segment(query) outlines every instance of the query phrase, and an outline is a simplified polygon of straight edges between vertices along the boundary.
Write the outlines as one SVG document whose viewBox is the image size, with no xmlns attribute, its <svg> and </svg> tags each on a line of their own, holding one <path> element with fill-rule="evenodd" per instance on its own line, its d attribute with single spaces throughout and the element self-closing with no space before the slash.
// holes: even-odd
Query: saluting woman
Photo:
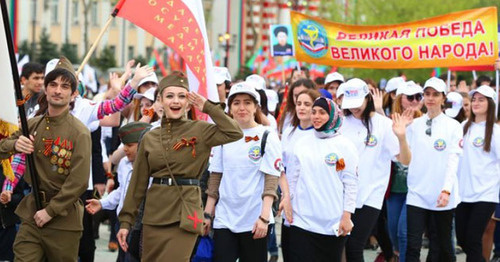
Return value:
<svg viewBox="0 0 500 262">
<path fill-rule="evenodd" d="M 499 201 L 500 181 L 500 126 L 495 123 L 495 100 L 496 94 L 490 86 L 481 86 L 469 93 L 472 98 L 472 110 L 470 119 L 464 122 L 463 154 L 460 159 L 459 172 L 459 186 L 461 201 L 456 210 L 456 232 L 458 243 L 463 249 L 467 256 L 467 261 L 485 261 L 482 254 L 482 237 L 486 227 Z"/>
<path fill-rule="evenodd" d="M 247 261 L 267 261 L 267 237 L 269 223 L 274 223 L 271 207 L 273 200 L 277 197 L 276 192 L 279 177 L 281 173 L 281 145 L 277 134 L 260 124 L 259 95 L 250 82 L 241 82 L 232 86 L 228 99 L 229 112 L 243 131 L 245 137 L 237 141 L 215 148 L 211 157 L 209 169 L 211 173 L 207 192 L 208 198 L 205 211 L 208 216 L 206 221 L 207 229 L 210 224 L 210 216 L 215 212 L 213 225 L 214 231 L 214 261 L 222 262 Z M 265 131 L 269 132 L 264 145 L 263 139 Z"/>
<path fill-rule="evenodd" d="M 201 198 L 199 184 L 199 179 L 207 164 L 210 153 L 212 147 L 237 140 L 242 137 L 242 132 L 234 120 L 226 116 L 221 106 L 208 101 L 197 93 L 189 92 L 188 80 L 181 72 L 175 72 L 161 80 L 159 87 L 159 96 L 164 109 L 164 116 L 162 120 L 161 128 L 156 128 L 145 134 L 140 146 L 134 166 L 131 180 L 119 219 L 121 228 L 117 235 L 121 247 L 126 251 L 127 247 L 126 238 L 135 219 L 140 204 L 146 197 L 143 220 L 143 249 L 142 260 L 147 261 L 188 261 L 195 245 L 198 235 L 180 228 L 180 221 L 186 218 L 180 217 L 182 205 L 189 204 L 201 207 Z M 197 109 L 209 115 L 216 124 L 211 124 L 204 121 L 196 121 L 188 120 L 186 116 L 190 104 Z M 194 213 L 190 215 L 194 227 L 202 227 L 203 215 Z M 153 177 L 151 186 L 148 190 L 149 178 Z M 170 177 L 170 169 L 175 179 L 176 184 Z M 182 195 L 181 199 L 179 190 L 175 184 L 179 185 Z"/>
</svg>

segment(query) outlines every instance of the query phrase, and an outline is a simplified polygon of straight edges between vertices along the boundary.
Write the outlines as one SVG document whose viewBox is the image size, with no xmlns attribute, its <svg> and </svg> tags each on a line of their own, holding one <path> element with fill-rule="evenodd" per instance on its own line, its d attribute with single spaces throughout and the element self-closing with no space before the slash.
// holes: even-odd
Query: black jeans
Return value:
<svg viewBox="0 0 500 262">
<path fill-rule="evenodd" d="M 89 213 L 84 210 L 83 219 L 83 230 L 79 245 L 79 249 L 78 254 L 81 262 L 93 262 L 94 260 L 95 249 L 96 249 L 93 231 L 93 217 Z M 93 190 L 86 190 L 80 198 L 85 205 L 87 199 L 92 199 L 93 195 Z"/>
<path fill-rule="evenodd" d="M 281 232 L 281 245 L 283 261 L 286 262 L 290 260 L 288 260 L 289 248 L 289 233 L 290 227 L 286 226 L 285 225 L 285 220 L 282 221 Z"/>
<path fill-rule="evenodd" d="M 325 262 L 336 261 L 340 262 L 342 257 L 342 253 L 346 241 L 346 237 L 339 237 L 314 233 L 294 226 L 292 226 L 288 229 L 289 245 L 288 261 L 295 262 L 309 261 L 314 262 Z"/>
<path fill-rule="evenodd" d="M 239 262 L 267 262 L 267 237 L 257 239 L 253 239 L 253 233 L 251 232 L 234 233 L 227 229 L 214 229 L 214 261 L 221 262 L 234 262 L 239 258 Z M 268 236 L 270 231 L 268 226 Z"/>
<path fill-rule="evenodd" d="M 452 250 L 451 235 L 453 214 L 455 210 L 436 211 L 420 208 L 415 206 L 407 205 L 407 222 L 408 238 L 407 253 L 406 257 L 408 262 L 420 262 L 420 252 L 422 244 L 422 236 L 427 226 L 434 227 L 433 229 L 437 233 L 437 237 L 435 241 L 438 241 L 439 251 L 439 256 L 432 257 L 432 261 L 441 262 L 452 262 L 454 255 Z M 430 241 L 434 241 L 431 238 Z"/>
<path fill-rule="evenodd" d="M 346 244 L 346 255 L 347 261 L 352 262 L 364 262 L 364 257 L 363 253 L 364 251 L 364 247 L 369 238 L 376 223 L 377 223 L 380 210 L 365 205 L 360 209 L 356 209 L 354 214 L 352 215 L 351 219 L 353 222 L 354 226 L 350 236 L 348 238 Z"/>
<path fill-rule="evenodd" d="M 468 262 L 485 261 L 482 252 L 482 237 L 488 222 L 490 219 L 496 207 L 496 203 L 486 202 L 466 203 L 462 202 L 457 206 L 455 218 L 456 220 L 456 236 L 459 244 L 467 255 L 466 261 Z"/>
</svg>

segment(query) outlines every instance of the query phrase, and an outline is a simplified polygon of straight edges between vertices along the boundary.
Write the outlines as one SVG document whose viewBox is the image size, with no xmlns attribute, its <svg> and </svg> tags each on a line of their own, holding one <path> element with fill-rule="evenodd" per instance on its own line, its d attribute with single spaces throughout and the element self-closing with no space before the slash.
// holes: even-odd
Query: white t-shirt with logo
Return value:
<svg viewBox="0 0 500 262">
<path fill-rule="evenodd" d="M 360 161 L 358 170 L 359 182 L 359 187 L 356 207 L 361 208 L 365 205 L 381 210 L 384 196 L 388 186 L 390 175 L 391 160 L 395 158 L 399 153 L 399 143 L 397 138 L 392 129 L 392 120 L 377 113 L 374 113 L 370 120 L 370 126 L 371 136 L 367 141 L 367 130 L 360 119 L 355 118 L 352 114 L 344 119 L 340 132 L 352 142 L 354 143 L 358 151 Z"/>
<path fill-rule="evenodd" d="M 354 214 L 356 206 L 357 176 L 356 172 L 358 165 L 358 153 L 353 143 L 340 134 L 331 138 L 321 139 L 313 135 L 302 136 L 295 144 L 291 164 L 287 172 L 298 178 L 295 186 L 295 192 L 292 198 L 293 214 L 293 225 L 314 233 L 329 235 L 334 235 L 334 225 L 339 222 L 344 210 Z M 342 170 L 337 171 L 337 166 L 341 158 L 345 165 Z"/>
<path fill-rule="evenodd" d="M 257 127 L 243 130 L 244 134 L 243 138 L 237 141 L 213 148 L 210 160 L 209 172 L 223 173 L 219 189 L 219 199 L 215 209 L 214 228 L 218 229 L 225 228 L 230 230 L 234 233 L 238 233 L 251 231 L 262 210 L 262 195 L 264 188 L 265 174 L 280 177 L 282 166 L 281 146 L 278 136 L 274 131 L 270 130 L 265 147 L 265 153 L 263 157 L 261 155 L 261 142 L 264 131 L 269 129 L 259 124 Z M 258 136 L 258 141 L 245 142 L 245 137 L 254 137 Z M 272 212 L 270 209 L 270 218 L 265 218 L 274 221 Z"/>
<path fill-rule="evenodd" d="M 457 121 L 442 113 L 432 119 L 431 130 L 431 136 L 426 135 L 428 114 L 414 120 L 412 124 L 407 128 L 407 139 L 411 150 L 412 156 L 408 171 L 408 176 L 407 181 L 408 185 L 407 204 L 425 209 L 438 211 L 443 210 L 449 210 L 455 208 L 460 201 L 457 188 L 457 178 L 455 173 L 452 177 L 447 177 L 446 173 L 448 161 L 450 154 L 456 154 L 460 155 L 462 152 L 460 145 L 463 135 L 462 127 Z M 449 202 L 447 206 L 438 208 L 436 203 L 438 198 L 444 188 L 450 188 L 450 193 Z"/>
<path fill-rule="evenodd" d="M 499 203 L 500 179 L 500 126 L 494 123 L 490 152 L 484 152 L 485 133 L 486 121 L 478 123 L 472 123 L 468 131 L 464 136 L 462 144 L 463 146 L 463 154 L 460 159 L 459 171 L 458 175 L 460 196 L 462 201 L 470 203 L 475 202 L 490 202 Z"/>
</svg>

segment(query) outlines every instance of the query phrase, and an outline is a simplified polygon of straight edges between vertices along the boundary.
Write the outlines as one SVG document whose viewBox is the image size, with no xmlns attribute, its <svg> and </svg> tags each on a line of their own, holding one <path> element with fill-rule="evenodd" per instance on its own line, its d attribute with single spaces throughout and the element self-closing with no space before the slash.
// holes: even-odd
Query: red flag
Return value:
<svg viewBox="0 0 500 262">
<path fill-rule="evenodd" d="M 207 75 L 207 72 L 212 72 L 212 63 L 210 55 L 203 14 L 203 10 L 201 0 L 181 0 L 159 1 L 129 0 L 122 0 L 115 6 L 118 11 L 117 16 L 124 18 L 147 31 L 171 48 L 182 57 L 188 68 L 188 76 L 191 90 L 196 91 L 207 98 L 218 101 L 216 86 L 211 73 Z"/>
<path fill-rule="evenodd" d="M 158 62 L 158 66 L 159 66 L 163 76 L 166 76 L 167 74 L 167 72 L 164 66 L 163 61 L 158 52 L 155 48 L 153 51 L 153 55 L 154 54 L 157 64 Z"/>
</svg>

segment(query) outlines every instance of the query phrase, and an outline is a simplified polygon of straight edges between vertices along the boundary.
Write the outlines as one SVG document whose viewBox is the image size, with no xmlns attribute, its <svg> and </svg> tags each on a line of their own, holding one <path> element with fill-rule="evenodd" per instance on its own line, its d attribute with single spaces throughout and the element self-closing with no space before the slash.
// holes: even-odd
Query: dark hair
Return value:
<svg viewBox="0 0 500 262">
<path fill-rule="evenodd" d="M 375 108 L 373 98 L 371 94 L 369 94 L 364 98 L 367 100 L 367 104 L 363 112 L 362 113 L 362 118 L 361 120 L 364 126 L 366 127 L 367 131 L 367 135 L 366 139 L 368 139 L 371 135 L 371 128 L 370 124 L 371 114 L 373 112 L 375 112 Z M 353 114 L 352 113 L 349 109 L 348 109 L 344 109 L 343 112 L 346 117 Z"/>
<path fill-rule="evenodd" d="M 67 70 L 63 68 L 56 68 L 47 74 L 44 79 L 44 86 L 47 87 L 49 83 L 60 77 L 62 81 L 69 82 L 71 86 L 72 93 L 76 91 L 77 85 L 77 80 L 74 74 Z"/>
<path fill-rule="evenodd" d="M 260 89 L 261 90 L 255 90 L 259 93 L 260 97 L 260 107 L 262 112 L 267 116 L 269 113 L 267 105 L 268 105 L 267 96 L 264 90 Z"/>
<path fill-rule="evenodd" d="M 312 89 L 308 89 L 303 91 L 302 91 L 297 95 L 299 96 L 303 94 L 307 94 L 312 100 L 314 102 L 317 98 L 321 96 L 321 93 L 316 90 Z M 293 130 L 292 131 L 290 134 L 291 135 L 296 129 L 299 125 L 300 124 L 300 120 L 298 118 L 296 112 L 293 116 L 292 121 Z"/>
<path fill-rule="evenodd" d="M 27 62 L 22 68 L 22 72 L 20 76 L 21 77 L 23 77 L 27 79 L 34 73 L 43 74 L 44 72 L 44 67 L 42 64 L 34 62 Z"/>
<path fill-rule="evenodd" d="M 316 85 L 324 85 L 325 77 L 317 77 L 314 81 Z"/>
<path fill-rule="evenodd" d="M 301 65 L 300 70 L 305 72 L 306 77 L 309 79 L 310 75 L 309 70 L 307 67 L 303 66 L 302 67 Z M 297 68 L 298 67 L 294 67 L 292 70 L 291 76 L 292 78 L 296 70 L 297 71 L 298 71 Z"/>
<path fill-rule="evenodd" d="M 488 102 L 487 115 L 486 120 L 485 133 L 484 142 L 484 146 L 483 148 L 485 152 L 490 152 L 491 148 L 491 144 L 494 126 L 496 121 L 495 112 L 495 103 L 492 98 L 486 97 Z M 467 121 L 464 126 L 463 132 L 465 137 L 467 133 L 472 124 L 475 120 L 476 116 L 472 110 L 471 109 L 470 117 Z"/>
<path fill-rule="evenodd" d="M 446 82 L 445 83 L 447 82 L 448 78 L 448 77 L 447 73 L 443 74 L 442 74 L 438 77 L 442 80 Z M 456 80 L 455 76 L 452 74 L 450 74 L 450 81 L 452 81 Z"/>
<path fill-rule="evenodd" d="M 279 32 L 283 32 L 284 33 L 288 36 L 288 29 L 286 27 L 282 26 L 279 26 L 275 28 L 273 32 L 275 36 L 277 36 Z"/>
<path fill-rule="evenodd" d="M 485 82 L 486 81 L 490 83 L 492 82 L 492 79 L 489 77 L 485 75 L 483 75 L 479 76 L 476 80 L 476 87 L 479 87 L 481 84 L 481 82 Z"/>
<path fill-rule="evenodd" d="M 293 91 L 296 87 L 303 86 L 307 88 L 308 89 L 315 89 L 315 85 L 313 81 L 307 78 L 308 79 L 300 79 L 293 83 L 290 87 L 286 98 L 287 100 L 285 107 L 281 116 L 279 116 L 280 120 L 279 119 L 278 129 L 280 133 L 282 132 L 285 118 L 286 114 L 290 114 L 293 116 L 295 113 L 295 105 L 293 101 Z"/>
<path fill-rule="evenodd" d="M 255 122 L 259 124 L 262 124 L 263 120 L 262 122 L 261 115 L 262 111 L 258 105 L 258 101 L 252 96 L 248 94 L 247 94 L 252 100 L 254 104 L 255 104 L 257 109 L 255 113 L 254 118 Z M 228 114 L 232 119 L 233 117 L 233 116 L 230 109 L 233 102 L 235 98 L 238 94 L 235 94 L 228 98 L 228 108 L 229 106 Z M 246 93 L 242 93 L 240 94 L 244 94 Z"/>
</svg>

